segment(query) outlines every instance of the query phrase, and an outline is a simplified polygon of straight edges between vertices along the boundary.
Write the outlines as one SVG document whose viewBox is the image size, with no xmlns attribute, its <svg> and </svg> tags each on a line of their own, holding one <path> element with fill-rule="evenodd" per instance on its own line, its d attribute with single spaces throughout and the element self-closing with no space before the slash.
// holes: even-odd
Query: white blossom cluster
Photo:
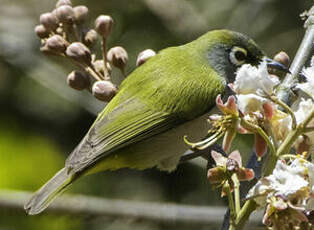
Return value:
<svg viewBox="0 0 314 230">
<path fill-rule="evenodd" d="M 262 207 L 265 207 L 269 199 L 274 196 L 282 198 L 289 203 L 289 202 L 295 206 L 299 205 L 300 208 L 305 208 L 309 197 L 313 196 L 314 188 L 313 184 L 314 176 L 314 165 L 306 160 L 300 159 L 295 159 L 291 164 L 287 164 L 287 163 L 281 160 L 278 161 L 274 170 L 272 174 L 259 180 L 255 186 L 248 193 L 247 197 L 255 197 L 255 201 Z"/>
<path fill-rule="evenodd" d="M 238 108 L 244 115 L 259 112 L 263 113 L 265 103 L 270 103 L 274 108 L 274 110 L 270 122 L 273 129 L 273 133 L 276 140 L 280 144 L 292 129 L 292 119 L 290 115 L 279 110 L 279 106 L 275 104 L 268 99 L 268 96 L 271 96 L 276 88 L 280 83 L 279 79 L 274 75 L 270 75 L 267 70 L 267 65 L 264 60 L 257 68 L 247 64 L 242 66 L 237 73 L 233 88 L 237 95 L 237 100 Z M 292 107 L 296 120 L 297 124 L 302 123 L 314 108 L 313 98 L 314 94 L 314 57 L 312 60 L 312 66 L 304 69 L 302 74 L 306 77 L 306 82 L 297 84 L 296 88 L 301 90 L 307 94 L 308 98 L 299 98 Z M 310 132 L 306 134 L 307 140 L 306 139 L 308 145 L 314 145 L 314 132 Z M 314 119 L 309 125 L 314 127 Z M 302 138 L 301 136 L 299 142 L 301 142 Z"/>
<path fill-rule="evenodd" d="M 270 140 L 274 143 L 277 149 L 294 129 L 292 112 L 297 126 L 307 119 L 314 108 L 314 57 L 310 67 L 303 69 L 302 73 L 305 78 L 305 82 L 299 83 L 295 86 L 299 91 L 299 97 L 292 105 L 290 111 L 283 109 L 278 102 L 274 100 L 276 88 L 280 83 L 279 77 L 268 73 L 266 62 L 261 63 L 257 68 L 249 65 L 244 65 L 238 70 L 235 81 L 231 88 L 235 91 L 237 100 L 237 108 L 241 112 L 244 119 L 249 116 L 263 117 L 264 121 L 261 126 L 269 136 Z M 314 199 L 314 164 L 299 156 L 293 156 L 296 158 L 292 162 L 281 159 L 278 160 L 272 174 L 259 180 L 256 184 L 249 192 L 247 196 L 248 199 L 254 199 L 260 207 L 266 207 L 266 211 L 263 222 L 268 225 L 274 226 L 279 225 L 273 229 L 287 229 L 282 226 L 278 228 L 282 223 L 279 216 L 285 213 L 285 218 L 290 219 L 287 222 L 295 224 L 308 220 L 304 211 L 313 209 Z M 303 151 L 310 151 L 314 145 L 314 118 L 307 125 L 309 131 L 299 136 L 293 147 L 298 154 L 302 154 Z"/>
</svg>

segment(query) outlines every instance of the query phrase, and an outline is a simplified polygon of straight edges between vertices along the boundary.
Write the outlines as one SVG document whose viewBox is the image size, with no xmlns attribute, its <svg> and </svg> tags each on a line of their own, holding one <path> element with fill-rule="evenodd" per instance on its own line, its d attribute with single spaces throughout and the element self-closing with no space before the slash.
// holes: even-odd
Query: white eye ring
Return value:
<svg viewBox="0 0 314 230">
<path fill-rule="evenodd" d="M 235 65 L 238 66 L 239 66 L 245 63 L 245 60 L 247 55 L 247 51 L 245 49 L 238 47 L 233 47 L 229 55 L 230 62 Z"/>
</svg>

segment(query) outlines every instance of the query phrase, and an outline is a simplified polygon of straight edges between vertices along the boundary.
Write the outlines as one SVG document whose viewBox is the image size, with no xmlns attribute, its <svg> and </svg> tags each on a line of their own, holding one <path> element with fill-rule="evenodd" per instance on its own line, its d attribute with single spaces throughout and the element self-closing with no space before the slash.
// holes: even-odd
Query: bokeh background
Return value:
<svg viewBox="0 0 314 230">
<path fill-rule="evenodd" d="M 34 191 L 53 175 L 57 170 L 61 168 L 66 157 L 81 139 L 95 118 L 95 114 L 103 108 L 104 104 L 99 102 L 87 93 L 75 91 L 66 86 L 66 76 L 74 67 L 69 61 L 45 56 L 39 52 L 40 43 L 33 31 L 34 26 L 38 23 L 40 14 L 52 10 L 56 2 L 52 0 L 0 0 L 0 190 L 7 189 L 27 191 Z M 148 47 L 157 51 L 166 47 L 178 45 L 192 40 L 207 31 L 218 28 L 226 28 L 242 32 L 250 36 L 271 56 L 283 49 L 293 58 L 304 33 L 303 24 L 298 15 L 313 4 L 312 0 L 150 0 L 110 0 L 102 1 L 72 0 L 74 5 L 88 5 L 90 12 L 90 24 L 100 14 L 110 14 L 116 22 L 114 31 L 109 41 L 109 46 L 121 45 L 125 47 L 129 54 L 128 73 L 134 69 L 137 54 Z M 179 166 L 177 170 L 171 174 L 160 172 L 154 169 L 141 172 L 126 170 L 98 174 L 79 180 L 68 192 L 112 198 L 158 202 L 168 202 L 204 206 L 225 205 L 218 193 L 212 190 L 207 181 L 205 169 L 198 164 L 188 163 Z M 94 218 L 90 216 L 76 216 L 45 213 L 34 217 L 27 217 L 22 210 L 9 210 L 0 206 L 0 230 L 73 229 L 106 229 L 110 230 L 121 229 L 219 229 L 215 224 L 210 226 L 190 224 L 163 224 L 149 221 L 120 218 Z M 113 77 L 117 83 L 122 79 L 117 70 Z"/>
</svg>

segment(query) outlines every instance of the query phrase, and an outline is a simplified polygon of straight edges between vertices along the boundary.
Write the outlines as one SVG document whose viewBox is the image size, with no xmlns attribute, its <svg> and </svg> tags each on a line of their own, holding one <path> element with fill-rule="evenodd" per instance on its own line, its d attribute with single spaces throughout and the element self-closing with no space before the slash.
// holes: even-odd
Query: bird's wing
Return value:
<svg viewBox="0 0 314 230">
<path fill-rule="evenodd" d="M 78 172 L 92 165 L 100 159 L 118 149 L 165 131 L 174 127 L 188 120 L 191 120 L 207 112 L 213 106 L 216 96 L 224 90 L 223 80 L 216 76 L 215 72 L 209 68 L 206 62 L 179 47 L 173 47 L 162 51 L 138 68 L 123 81 L 118 93 L 99 116 L 87 134 L 66 161 L 66 167 L 70 170 Z"/>
<path fill-rule="evenodd" d="M 147 106 L 139 100 L 135 98 L 131 98 L 121 103 L 108 113 L 104 110 L 104 114 L 100 114 L 95 122 L 87 134 L 66 161 L 66 167 L 71 171 L 78 172 L 92 165 L 100 159 L 114 151 L 130 144 L 136 142 L 167 130 L 173 127 L 180 122 L 176 117 L 165 112 L 161 112 L 153 109 Z"/>
</svg>

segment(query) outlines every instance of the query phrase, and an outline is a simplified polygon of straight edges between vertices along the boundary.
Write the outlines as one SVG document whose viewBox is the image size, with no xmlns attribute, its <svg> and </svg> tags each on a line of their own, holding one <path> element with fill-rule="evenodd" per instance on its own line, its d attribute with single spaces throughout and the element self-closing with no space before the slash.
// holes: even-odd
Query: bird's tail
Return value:
<svg viewBox="0 0 314 230">
<path fill-rule="evenodd" d="M 24 208 L 29 215 L 34 215 L 39 213 L 49 206 L 50 203 L 68 187 L 73 181 L 73 175 L 69 175 L 66 168 L 63 168 L 52 178 L 35 193 L 31 198 L 24 206 Z"/>
</svg>

